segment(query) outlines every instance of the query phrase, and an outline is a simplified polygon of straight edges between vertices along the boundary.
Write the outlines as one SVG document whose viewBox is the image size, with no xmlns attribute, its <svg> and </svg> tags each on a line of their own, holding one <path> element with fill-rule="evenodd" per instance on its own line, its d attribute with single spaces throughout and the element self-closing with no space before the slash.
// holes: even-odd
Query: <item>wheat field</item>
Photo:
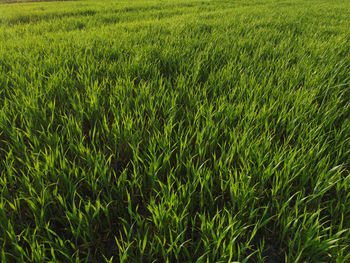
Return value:
<svg viewBox="0 0 350 263">
<path fill-rule="evenodd" d="M 1 262 L 232 262 L 328 262 L 345 263 L 350 261 L 350 13 L 350 0 L 250 0 L 130 0 L 120 1 L 104 0 L 10 3 L 0 0 L 0 73 L 0 244 Z"/>
</svg>

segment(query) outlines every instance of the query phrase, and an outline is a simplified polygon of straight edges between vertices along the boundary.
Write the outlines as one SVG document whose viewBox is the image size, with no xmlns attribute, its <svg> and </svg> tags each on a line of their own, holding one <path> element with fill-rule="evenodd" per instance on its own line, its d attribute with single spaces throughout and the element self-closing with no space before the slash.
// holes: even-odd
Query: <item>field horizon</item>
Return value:
<svg viewBox="0 0 350 263">
<path fill-rule="evenodd" d="M 214 0 L 123 0 L 53 1 L 7 4 L 0 1 L 0 262 L 7 262 L 239 262 L 254 263 L 323 262 L 350 263 L 350 1 L 253 0 L 249 1 Z"/>
</svg>

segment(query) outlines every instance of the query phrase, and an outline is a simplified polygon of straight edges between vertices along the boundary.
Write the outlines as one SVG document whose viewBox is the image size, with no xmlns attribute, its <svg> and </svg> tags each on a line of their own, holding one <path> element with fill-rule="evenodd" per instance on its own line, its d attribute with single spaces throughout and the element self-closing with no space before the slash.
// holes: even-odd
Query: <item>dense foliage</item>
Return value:
<svg viewBox="0 0 350 263">
<path fill-rule="evenodd" d="M 257 0 L 121 1 L 94 1 L 0 4 L 0 240 L 1 262 L 312 262 L 349 262 L 350 258 L 350 115 L 350 1 L 296 0 L 287 1 Z"/>
</svg>

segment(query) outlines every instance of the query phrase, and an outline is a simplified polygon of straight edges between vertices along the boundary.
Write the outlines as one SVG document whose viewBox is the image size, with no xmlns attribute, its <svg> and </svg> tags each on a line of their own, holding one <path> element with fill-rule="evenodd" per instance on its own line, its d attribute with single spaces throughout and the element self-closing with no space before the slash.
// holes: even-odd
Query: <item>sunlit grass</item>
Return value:
<svg viewBox="0 0 350 263">
<path fill-rule="evenodd" d="M 254 1 L 153 1 L 94 1 L 15 4 L 0 6 L 0 224 L 1 262 L 338 262 L 350 262 L 350 176 L 350 1 Z"/>
</svg>

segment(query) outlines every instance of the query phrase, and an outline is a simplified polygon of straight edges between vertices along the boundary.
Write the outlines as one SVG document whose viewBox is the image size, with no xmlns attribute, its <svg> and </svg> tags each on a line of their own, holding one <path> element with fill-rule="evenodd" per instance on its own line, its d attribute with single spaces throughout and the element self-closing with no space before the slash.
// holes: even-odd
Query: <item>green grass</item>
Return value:
<svg viewBox="0 0 350 263">
<path fill-rule="evenodd" d="M 111 1 L 95 1 L 4 4 L 0 6 L 0 262 L 276 262 L 350 262 L 350 27 L 350 1 L 300 0 L 280 1 L 266 0 Z"/>
</svg>

